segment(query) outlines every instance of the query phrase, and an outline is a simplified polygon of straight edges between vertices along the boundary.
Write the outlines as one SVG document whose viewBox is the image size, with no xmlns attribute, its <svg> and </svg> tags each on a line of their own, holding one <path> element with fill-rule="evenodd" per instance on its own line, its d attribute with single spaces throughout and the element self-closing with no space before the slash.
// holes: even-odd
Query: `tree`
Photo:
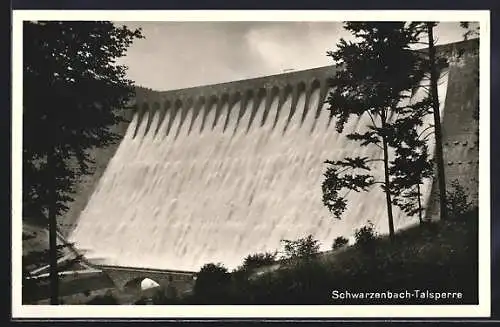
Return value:
<svg viewBox="0 0 500 327">
<path fill-rule="evenodd" d="M 413 128 L 416 123 L 422 121 L 423 117 L 431 112 L 429 110 L 416 110 L 411 114 L 417 119 L 413 120 L 408 117 L 402 120 L 397 120 L 393 126 L 395 130 L 393 137 L 390 142 L 395 149 L 395 157 L 391 164 L 389 171 L 391 178 L 391 193 L 394 204 L 401 208 L 404 212 L 410 216 L 418 214 L 420 223 L 423 223 L 423 213 L 424 209 L 422 205 L 421 198 L 422 194 L 420 185 L 427 179 L 433 177 L 433 161 L 428 152 L 427 139 L 434 132 L 428 132 L 432 125 L 428 126 L 419 132 L 417 129 Z M 426 105 L 421 109 L 425 109 Z"/>
<path fill-rule="evenodd" d="M 194 296 L 200 301 L 204 303 L 212 303 L 223 300 L 227 293 L 227 291 L 231 281 L 231 275 L 225 266 L 219 263 L 217 264 L 210 263 L 205 265 L 198 271 L 196 282 L 194 286 Z"/>
<path fill-rule="evenodd" d="M 433 33 L 433 29 L 437 24 L 433 22 L 427 22 L 426 25 L 428 37 L 428 62 L 430 74 L 430 80 L 431 94 L 434 122 L 434 128 L 436 152 L 436 159 L 439 190 L 440 206 L 440 212 L 441 220 L 447 220 L 446 195 L 446 182 L 444 164 L 444 160 L 442 134 L 442 129 L 440 115 L 440 106 L 438 94 L 438 80 L 439 76 L 438 69 L 438 60 L 436 56 L 435 42 Z"/>
<path fill-rule="evenodd" d="M 391 169 L 391 174 L 398 175 L 392 181 L 392 186 L 391 190 L 393 197 L 393 203 L 402 209 L 407 215 L 411 216 L 418 214 L 419 221 L 423 224 L 423 216 L 424 208 L 422 205 L 422 193 L 420 185 L 422 185 L 424 178 L 428 178 L 432 176 L 432 160 L 428 160 L 427 152 L 419 153 L 416 151 L 405 149 L 405 152 L 411 153 L 407 157 L 403 157 L 397 160 L 405 161 L 398 163 L 406 168 L 395 168 Z M 407 174 L 408 171 L 413 171 L 413 173 Z"/>
<path fill-rule="evenodd" d="M 478 37 L 479 35 L 479 25 L 478 25 L 474 27 L 471 26 L 471 22 L 461 22 L 459 23 L 460 27 L 461 27 L 467 31 L 463 34 L 464 40 L 468 40 L 471 37 Z"/>
<path fill-rule="evenodd" d="M 446 205 L 446 181 L 444 165 L 444 159 L 442 135 L 442 128 L 440 116 L 440 106 L 438 90 L 438 82 L 442 69 L 448 65 L 447 59 L 437 54 L 435 45 L 436 41 L 434 37 L 433 30 L 437 23 L 433 22 L 415 22 L 410 25 L 416 33 L 421 34 L 424 39 L 427 38 L 427 42 L 423 42 L 419 40 L 414 40 L 412 44 L 423 44 L 428 46 L 427 51 L 420 51 L 420 52 L 425 63 L 422 68 L 429 80 L 428 85 L 420 85 L 427 93 L 431 109 L 429 113 L 433 115 L 434 124 L 425 128 L 422 132 L 432 129 L 435 139 L 435 156 L 432 160 L 428 154 L 428 150 L 426 142 L 428 134 L 421 138 L 421 134 L 412 136 L 417 143 L 413 143 L 413 149 L 407 149 L 404 154 L 414 158 L 408 162 L 399 159 L 400 169 L 406 170 L 405 174 L 400 174 L 398 182 L 402 182 L 399 187 L 395 187 L 393 191 L 397 196 L 394 203 L 402 208 L 407 214 L 412 215 L 418 212 L 420 222 L 422 222 L 422 215 L 423 209 L 420 201 L 421 197 L 420 185 L 422 180 L 433 176 L 432 167 L 436 164 L 440 204 L 440 215 L 442 220 L 446 220 L 448 215 Z M 404 190 L 403 184 L 407 184 L 408 187 Z M 399 157 L 404 153 L 398 153 Z M 408 137 L 404 142 L 408 142 Z M 424 115 L 428 114 L 423 112 Z"/>
<path fill-rule="evenodd" d="M 361 146 L 376 146 L 382 149 L 383 158 L 349 157 L 336 161 L 326 160 L 328 166 L 322 186 L 324 203 L 335 216 L 340 219 L 347 206 L 346 194 L 340 195 L 341 191 L 366 191 L 375 184 L 380 184 L 385 194 L 390 238 L 394 237 L 394 228 L 391 192 L 391 162 L 389 156 L 389 148 L 396 149 L 400 146 L 396 140 L 409 137 L 408 131 L 414 130 L 417 126 L 421 126 L 424 113 L 428 111 L 429 98 L 413 103 L 407 102 L 411 97 L 412 90 L 418 87 L 425 73 L 423 57 L 409 47 L 419 40 L 422 33 L 419 23 L 391 22 L 347 22 L 344 27 L 358 40 L 354 42 L 341 39 L 337 50 L 326 53 L 335 61 L 338 71 L 331 81 L 332 90 L 328 97 L 329 109 L 332 116 L 337 118 L 336 126 L 337 132 L 342 133 L 345 125 L 352 116 L 368 116 L 372 124 L 366 126 L 367 131 L 363 133 L 355 131 L 346 135 L 348 139 L 359 142 Z M 383 181 L 377 181 L 371 172 L 373 162 L 383 162 Z M 400 134 L 407 133 L 405 137 Z"/>
<path fill-rule="evenodd" d="M 475 207 L 474 203 L 469 200 L 468 193 L 465 187 L 460 184 L 458 179 L 452 180 L 451 187 L 453 189 L 447 192 L 447 199 L 446 204 L 451 217 L 458 219 L 462 218 L 472 211 Z"/>
<path fill-rule="evenodd" d="M 373 245 L 378 236 L 374 225 L 371 221 L 368 221 L 366 225 L 359 228 L 355 230 L 355 233 L 356 245 L 362 248 L 366 249 L 373 250 Z"/>
<path fill-rule="evenodd" d="M 244 260 L 241 269 L 248 270 L 265 266 L 271 265 L 275 263 L 277 254 L 276 252 L 266 252 L 262 253 L 257 253 L 252 255 L 248 255 Z"/>
<path fill-rule="evenodd" d="M 346 238 L 342 236 L 338 236 L 340 237 L 335 238 L 334 242 L 332 246 L 332 250 L 335 250 L 343 247 L 349 243 L 349 240 Z"/>
<path fill-rule="evenodd" d="M 143 38 L 140 30 L 129 30 L 126 26 L 118 27 L 111 22 L 85 21 L 40 21 L 24 23 L 23 44 L 24 63 L 23 88 L 23 113 L 24 117 L 23 140 L 23 216 L 28 217 L 44 224 L 48 222 L 51 272 L 51 304 L 58 304 L 58 286 L 56 242 L 57 224 L 56 217 L 68 210 L 66 203 L 72 200 L 71 195 L 74 191 L 74 185 L 80 175 L 92 173 L 90 168 L 93 161 L 88 151 L 95 147 L 103 147 L 118 141 L 118 136 L 111 131 L 110 127 L 124 120 L 118 112 L 128 107 L 128 102 L 133 93 L 133 82 L 126 78 L 126 66 L 116 65 L 116 58 L 122 57 L 135 38 Z"/>
<path fill-rule="evenodd" d="M 284 251 L 283 259 L 291 262 L 295 262 L 308 261 L 317 257 L 320 248 L 320 244 L 318 240 L 314 239 L 312 235 L 307 236 L 294 241 L 288 240 L 282 240 Z"/>
</svg>

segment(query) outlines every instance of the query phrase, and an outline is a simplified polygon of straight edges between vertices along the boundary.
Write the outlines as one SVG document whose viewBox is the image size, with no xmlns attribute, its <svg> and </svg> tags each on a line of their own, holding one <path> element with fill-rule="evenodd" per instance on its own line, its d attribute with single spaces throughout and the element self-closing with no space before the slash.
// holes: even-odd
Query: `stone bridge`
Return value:
<svg viewBox="0 0 500 327">
<path fill-rule="evenodd" d="M 160 285 L 160 289 L 166 297 L 181 296 L 191 291 L 195 282 L 195 272 L 183 271 L 165 270 L 142 268 L 118 266 L 99 265 L 98 268 L 104 272 L 113 282 L 117 289 L 122 292 L 132 294 L 136 294 L 141 292 L 141 282 L 146 278 L 154 281 Z"/>
</svg>

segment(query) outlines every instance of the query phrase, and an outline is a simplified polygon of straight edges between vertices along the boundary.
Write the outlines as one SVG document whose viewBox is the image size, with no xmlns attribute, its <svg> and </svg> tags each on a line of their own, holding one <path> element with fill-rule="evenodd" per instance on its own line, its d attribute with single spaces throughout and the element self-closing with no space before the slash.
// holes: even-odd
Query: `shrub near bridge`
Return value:
<svg viewBox="0 0 500 327">
<path fill-rule="evenodd" d="M 212 304 L 227 301 L 227 295 L 231 280 L 231 275 L 225 266 L 219 263 L 218 264 L 210 263 L 203 266 L 198 273 L 194 289 L 194 295 L 190 301 L 201 304 Z"/>
</svg>

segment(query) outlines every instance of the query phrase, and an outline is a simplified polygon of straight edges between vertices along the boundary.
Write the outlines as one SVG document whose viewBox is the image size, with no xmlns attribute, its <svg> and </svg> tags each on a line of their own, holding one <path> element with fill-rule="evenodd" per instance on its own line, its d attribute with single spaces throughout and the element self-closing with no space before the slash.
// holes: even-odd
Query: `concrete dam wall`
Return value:
<svg viewBox="0 0 500 327">
<path fill-rule="evenodd" d="M 85 253 L 89 260 L 109 265 L 130 266 L 193 271 L 210 262 L 220 262 L 231 268 L 239 266 L 246 255 L 281 248 L 280 239 L 296 239 L 311 234 L 322 243 L 322 250 L 328 250 L 336 236 L 351 237 L 355 229 L 371 220 L 381 234 L 388 231 L 384 194 L 377 186 L 367 193 L 350 193 L 347 211 L 341 220 L 335 220 L 322 203 L 321 187 L 326 159 L 339 160 L 346 156 L 381 157 L 381 150 L 377 147 L 362 147 L 336 132 L 324 101 L 328 93 L 328 78 L 334 74 L 334 67 L 323 67 L 309 70 L 228 83 L 161 92 L 139 88 L 135 99 L 137 108 L 128 126 L 121 126 L 124 136 L 118 147 L 95 157 L 101 167 L 86 185 L 78 206 L 83 209 L 69 234 L 69 240 Z M 477 88 L 473 76 L 478 66 L 478 41 L 468 41 L 440 47 L 439 52 L 451 59 L 440 80 L 439 92 L 445 137 L 445 161 L 449 182 L 454 178 L 460 178 L 472 192 L 477 194 L 477 124 L 471 117 L 477 105 Z M 436 215 L 433 186 L 430 180 L 424 187 L 424 201 L 428 215 Z M 399 229 L 417 223 L 418 217 L 409 217 L 395 208 L 395 227 Z M 345 130 L 362 132 L 368 121 L 363 118 L 352 120 Z M 415 91 L 413 102 L 424 95 L 424 89 Z M 383 170 L 374 166 L 380 177 Z M 433 124 L 430 115 L 426 124 Z"/>
</svg>

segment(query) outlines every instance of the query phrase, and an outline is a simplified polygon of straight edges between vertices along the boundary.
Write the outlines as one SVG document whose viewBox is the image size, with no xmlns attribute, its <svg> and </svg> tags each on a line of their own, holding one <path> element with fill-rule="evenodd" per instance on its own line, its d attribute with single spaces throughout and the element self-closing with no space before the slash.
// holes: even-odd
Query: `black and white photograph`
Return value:
<svg viewBox="0 0 500 327">
<path fill-rule="evenodd" d="M 142 317 L 217 316 L 277 317 L 488 316 L 490 312 L 489 85 L 489 21 L 488 12 L 319 12 L 253 11 L 191 12 L 18 12 L 13 15 L 13 159 L 12 283 L 13 309 L 19 316 L 138 317 Z"/>
</svg>

